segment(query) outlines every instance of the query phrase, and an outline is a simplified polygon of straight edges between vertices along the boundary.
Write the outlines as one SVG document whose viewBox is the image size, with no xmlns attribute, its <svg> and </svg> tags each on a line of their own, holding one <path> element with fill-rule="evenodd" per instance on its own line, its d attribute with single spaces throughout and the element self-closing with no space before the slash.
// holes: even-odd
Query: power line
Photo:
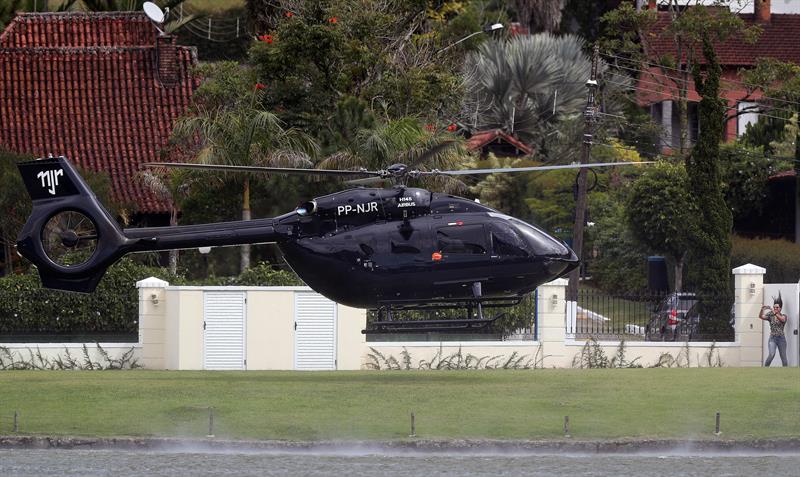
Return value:
<svg viewBox="0 0 800 477">
<path fill-rule="evenodd" d="M 668 75 L 664 73 L 659 73 L 648 70 L 646 71 L 639 68 L 634 68 L 617 65 L 612 65 L 618 68 L 628 70 L 642 74 L 643 73 L 664 77 L 674 81 L 683 81 L 683 78 Z M 745 87 L 751 87 L 765 91 L 768 87 L 767 85 L 748 83 L 743 81 L 726 78 L 720 78 L 720 82 L 724 82 L 741 85 Z M 686 72 L 677 68 L 669 67 L 646 61 L 640 62 L 656 68 L 676 71 L 684 74 Z M 768 96 L 762 96 L 761 99 L 767 99 L 771 101 L 781 102 L 793 105 L 800 105 L 800 102 L 780 98 L 776 98 Z M 605 57 L 619 59 L 636 64 L 636 60 L 630 59 L 615 55 L 608 54 L 604 54 Z M 733 92 L 739 91 L 728 88 L 720 88 L 726 91 Z"/>
</svg>

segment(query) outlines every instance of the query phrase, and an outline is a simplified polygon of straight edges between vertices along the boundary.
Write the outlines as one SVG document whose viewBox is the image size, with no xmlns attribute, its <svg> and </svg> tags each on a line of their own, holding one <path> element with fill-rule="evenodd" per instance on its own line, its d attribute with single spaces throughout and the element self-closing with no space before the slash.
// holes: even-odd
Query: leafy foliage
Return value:
<svg viewBox="0 0 800 477">
<path fill-rule="evenodd" d="M 737 236 L 733 236 L 732 242 L 731 261 L 732 265 L 737 266 L 749 263 L 764 267 L 767 271 L 763 280 L 767 283 L 796 283 L 800 278 L 800 246 L 787 240 L 759 239 L 751 239 Z"/>
<path fill-rule="evenodd" d="M 252 0 L 249 8 L 256 16 L 257 28 L 265 33 L 251 48 L 250 57 L 260 81 L 268 86 L 270 92 L 262 99 L 266 108 L 276 111 L 287 124 L 302 128 L 317 137 L 327 134 L 337 104 L 342 98 L 355 97 L 369 103 L 371 109 L 381 109 L 387 119 L 408 116 L 435 118 L 441 110 L 444 117 L 456 111 L 460 100 L 460 83 L 450 58 L 459 51 L 455 48 L 448 49 L 444 55 L 437 52 L 453 36 L 459 38 L 478 29 L 494 11 L 468 2 L 384 2 L 369 0 L 335 0 L 327 2 L 271 2 Z"/>
<path fill-rule="evenodd" d="M 16 166 L 17 162 L 32 159 L 30 156 L 14 154 L 0 149 L 0 192 L 0 210 L 4 210 L 0 217 L 0 243 L 3 247 L 3 255 L 5 259 L 5 273 L 11 273 L 13 269 L 12 264 L 13 257 L 12 248 L 16 241 L 17 236 L 30 212 L 30 202 L 23 183 Z"/>
<path fill-rule="evenodd" d="M 265 85 L 255 82 L 252 71 L 230 61 L 201 67 L 205 82 L 193 96 L 192 115 L 179 120 L 175 127 L 174 140 L 186 143 L 199 142 L 196 158 L 199 163 L 244 166 L 299 167 L 311 165 L 310 157 L 315 156 L 319 146 L 307 135 L 296 128 L 285 128 L 281 120 L 273 113 L 260 109 L 259 105 Z M 259 179 L 243 174 L 224 174 L 223 179 L 240 185 L 242 192 L 242 220 L 251 220 L 250 196 L 250 185 Z M 241 270 L 245 270 L 250 264 L 250 245 L 242 245 L 241 250 Z"/>
<path fill-rule="evenodd" d="M 697 214 L 692 218 L 691 249 L 692 266 L 690 273 L 697 292 L 702 296 L 727 298 L 716 300 L 703 300 L 699 305 L 701 315 L 708 317 L 701 322 L 701 332 L 722 332 L 729 328 L 729 312 L 733 299 L 730 288 L 730 262 L 732 215 L 724 200 L 719 169 L 719 146 L 724 134 L 725 103 L 719 96 L 721 69 L 710 39 L 706 35 L 703 39 L 703 54 L 706 60 L 706 71 L 704 75 L 699 65 L 695 65 L 693 72 L 694 81 L 701 98 L 698 109 L 703 131 L 691 154 L 686 160 L 686 168 L 689 178 L 689 188 L 697 205 Z"/>
<path fill-rule="evenodd" d="M 536 141 L 547 133 L 554 123 L 576 114 L 585 101 L 585 87 L 573 78 L 587 78 L 592 64 L 583 50 L 583 40 L 571 35 L 559 37 L 548 34 L 539 34 L 531 36 L 517 36 L 507 42 L 491 41 L 483 43 L 476 53 L 469 55 L 465 69 L 465 79 L 467 86 L 467 97 L 465 107 L 465 122 L 477 130 L 498 129 L 514 134 L 528 144 Z"/>
<path fill-rule="evenodd" d="M 626 212 L 623 202 L 608 195 L 593 195 L 590 200 L 595 226 L 588 229 L 588 242 L 598 255 L 589 259 L 589 273 L 597 286 L 609 293 L 639 293 L 647 287 L 647 252 L 635 238 L 626 219 Z"/>
<path fill-rule="evenodd" d="M 661 161 L 649 168 L 632 184 L 627 204 L 627 220 L 633 236 L 652 250 L 668 255 L 676 263 L 675 278 L 675 290 L 682 290 L 682 267 L 685 256 L 691 244 L 691 235 L 699 209 L 689 189 L 689 181 L 684 165 Z"/>
<path fill-rule="evenodd" d="M 5 347 L 0 347 L 0 370 L 113 370 L 134 369 L 142 367 L 138 363 L 138 359 L 134 357 L 134 349 L 133 347 L 116 357 L 112 357 L 99 343 L 95 345 L 101 361 L 93 360 L 86 343 L 82 345 L 82 357 L 73 356 L 69 348 L 65 348 L 64 353 L 51 357 L 44 356 L 38 346 L 35 352 L 29 348 L 25 352 L 21 350 L 15 352 Z"/>
<path fill-rule="evenodd" d="M 371 352 L 367 354 L 368 363 L 364 366 L 368 369 L 377 370 L 456 370 L 481 369 L 538 369 L 542 367 L 543 358 L 541 345 L 533 356 L 523 355 L 514 350 L 510 355 L 478 356 L 468 353 L 464 354 L 460 345 L 458 351 L 448 355 L 444 354 L 441 347 L 430 360 L 421 359 L 414 365 L 411 355 L 405 347 L 401 353 L 401 361 L 391 355 L 385 355 L 375 348 L 370 347 Z"/>
<path fill-rule="evenodd" d="M 294 272 L 278 269 L 269 263 L 263 262 L 249 268 L 243 272 L 237 277 L 225 280 L 226 284 L 244 286 L 298 286 L 305 285 Z"/>
<path fill-rule="evenodd" d="M 109 269 L 95 292 L 91 294 L 66 293 L 42 288 L 38 276 L 33 272 L 17 275 L 11 275 L 0 279 L 0 333 L 61 333 L 84 334 L 122 333 L 136 334 L 138 328 L 138 293 L 135 285 L 136 281 L 152 276 L 175 282 L 178 277 L 171 276 L 162 269 L 138 265 L 128 259 L 123 259 Z"/>
<path fill-rule="evenodd" d="M 641 357 L 639 357 L 629 361 L 626 356 L 625 340 L 621 341 L 614 356 L 610 358 L 606 355 L 604 350 L 593 337 L 585 343 L 580 352 L 573 357 L 572 367 L 581 369 L 594 368 L 640 368 L 643 366 L 637 363 Z"/>
<path fill-rule="evenodd" d="M 720 145 L 720 167 L 721 181 L 726 202 L 735 220 L 751 214 L 761 214 L 767 196 L 768 184 L 768 178 L 772 175 L 783 170 L 789 169 L 790 163 L 786 160 L 776 159 L 764 154 L 765 150 L 760 147 L 750 147 L 738 142 L 734 142 Z"/>
</svg>

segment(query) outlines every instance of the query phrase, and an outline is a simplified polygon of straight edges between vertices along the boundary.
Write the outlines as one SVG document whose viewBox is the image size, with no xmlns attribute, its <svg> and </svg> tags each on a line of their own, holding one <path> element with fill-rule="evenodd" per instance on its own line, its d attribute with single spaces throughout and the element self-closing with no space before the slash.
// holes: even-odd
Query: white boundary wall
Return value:
<svg viewBox="0 0 800 477">
<path fill-rule="evenodd" d="M 203 370 L 203 297 L 205 291 L 240 291 L 246 294 L 245 330 L 246 370 L 294 370 L 295 342 L 295 293 L 313 291 L 308 287 L 285 286 L 281 287 L 220 287 L 170 286 L 165 282 L 155 279 L 147 279 L 138 283 L 140 300 L 139 321 L 142 352 L 141 364 L 150 369 Z M 366 337 L 360 332 L 366 325 L 366 311 L 336 304 L 336 370 L 359 369 L 361 365 L 361 351 L 364 347 Z"/>
<path fill-rule="evenodd" d="M 149 279 L 138 283 L 140 298 L 140 363 L 150 369 L 202 369 L 203 318 L 203 291 L 244 291 L 247 295 L 246 330 L 247 370 L 290 370 L 294 368 L 294 294 L 311 290 L 306 287 L 174 287 L 156 279 Z M 367 342 L 361 331 L 366 325 L 366 311 L 337 305 L 336 346 L 337 370 L 365 369 L 373 360 L 370 356 L 375 350 L 387 357 L 391 356 L 400 361 L 404 350 L 411 355 L 412 367 L 417 368 L 420 362 L 461 352 L 462 356 L 497 357 L 491 364 L 501 364 L 516 352 L 522 363 L 539 367 L 570 367 L 587 342 L 566 335 L 566 280 L 559 279 L 538 288 L 538 341 L 390 342 Z M 763 322 L 757 318 L 763 299 L 763 268 L 748 264 L 734 269 L 736 330 L 735 341 L 727 343 L 704 343 L 626 342 L 626 358 L 644 366 L 652 366 L 667 354 L 683 366 L 707 366 L 713 347 L 712 363 L 720 362 L 725 366 L 761 366 Z M 610 359 L 616 352 L 619 341 L 600 341 L 599 346 Z"/>
<path fill-rule="evenodd" d="M 462 342 L 378 343 L 367 343 L 386 357 L 392 356 L 399 360 L 404 348 L 412 356 L 412 364 L 417 364 L 420 360 L 429 361 L 438 354 L 446 356 L 456 353 L 471 354 L 478 357 L 502 355 L 493 363 L 502 362 L 514 353 L 527 356 L 522 362 L 530 361 L 540 367 L 568 368 L 586 345 L 587 340 L 577 340 L 566 334 L 569 302 L 565 301 L 567 280 L 557 279 L 538 288 L 538 342 L 484 342 L 466 341 Z M 708 366 L 710 357 L 712 364 L 720 362 L 724 366 L 760 366 L 762 352 L 761 337 L 764 324 L 757 318 L 763 298 L 763 277 L 766 272 L 764 268 L 748 264 L 734 269 L 736 332 L 734 342 L 711 343 L 698 342 L 680 343 L 626 341 L 625 348 L 627 361 L 633 361 L 644 366 L 652 366 L 659 362 L 665 354 L 669 354 L 673 362 L 683 366 Z M 608 358 L 613 357 L 620 345 L 620 341 L 598 341 L 599 347 Z M 364 366 L 373 361 L 368 355 L 369 349 L 363 360 Z"/>
</svg>

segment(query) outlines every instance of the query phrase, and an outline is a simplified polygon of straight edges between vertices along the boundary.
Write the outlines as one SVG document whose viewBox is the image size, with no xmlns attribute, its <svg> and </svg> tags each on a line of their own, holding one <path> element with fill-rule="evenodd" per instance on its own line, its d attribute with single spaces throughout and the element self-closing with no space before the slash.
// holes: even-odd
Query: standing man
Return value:
<svg viewBox="0 0 800 477">
<path fill-rule="evenodd" d="M 770 327 L 770 337 L 768 343 L 769 354 L 765 362 L 765 367 L 769 367 L 775 355 L 776 347 L 779 352 L 782 364 L 784 367 L 788 366 L 786 352 L 787 344 L 784 332 L 784 328 L 787 320 L 787 316 L 781 313 L 782 309 L 782 299 L 779 291 L 777 299 L 773 299 L 774 303 L 772 309 L 766 305 L 762 307 L 759 318 L 765 321 L 769 321 Z"/>
</svg>

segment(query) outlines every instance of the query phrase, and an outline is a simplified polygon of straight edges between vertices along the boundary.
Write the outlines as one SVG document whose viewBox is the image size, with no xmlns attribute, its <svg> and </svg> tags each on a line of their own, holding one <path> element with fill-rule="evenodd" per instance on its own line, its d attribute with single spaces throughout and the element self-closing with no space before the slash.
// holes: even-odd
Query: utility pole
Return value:
<svg viewBox="0 0 800 477">
<path fill-rule="evenodd" d="M 599 47 L 596 43 L 593 50 L 590 79 L 585 83 L 588 90 L 587 104 L 584 111 L 585 126 L 583 138 L 582 164 L 591 162 L 591 149 L 593 138 L 594 125 L 596 120 L 597 111 L 595 94 L 598 86 L 597 77 L 599 58 Z M 579 259 L 582 259 L 583 238 L 586 214 L 587 192 L 587 169 L 581 168 L 578 173 L 575 220 L 573 228 L 573 242 L 572 247 Z M 570 272 L 567 293 L 568 317 L 575 318 L 577 311 L 578 286 L 582 267 L 580 266 Z"/>
</svg>

